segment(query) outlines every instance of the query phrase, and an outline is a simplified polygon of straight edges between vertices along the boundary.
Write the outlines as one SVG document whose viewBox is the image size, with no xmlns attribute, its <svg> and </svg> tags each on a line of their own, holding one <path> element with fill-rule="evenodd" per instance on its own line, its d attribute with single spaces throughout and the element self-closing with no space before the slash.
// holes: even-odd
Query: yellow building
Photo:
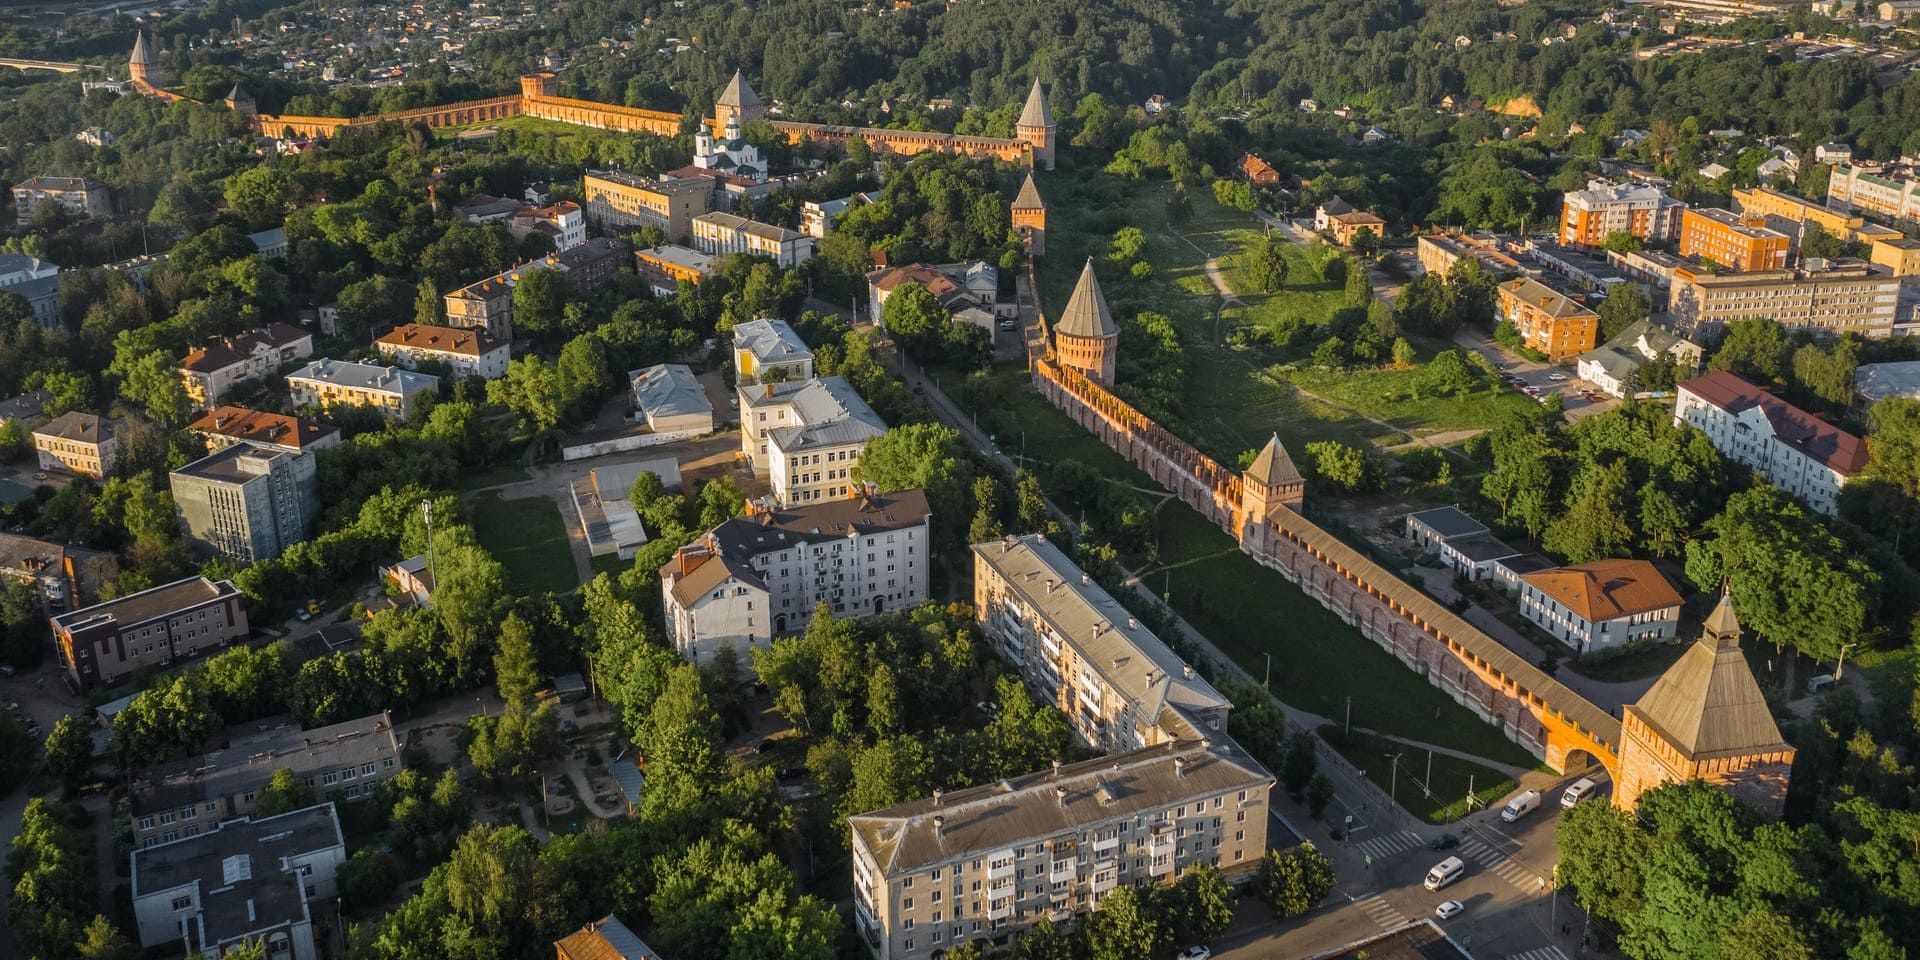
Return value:
<svg viewBox="0 0 1920 960">
<path fill-rule="evenodd" d="M 33 432 L 33 438 L 40 468 L 44 470 L 60 470 L 96 478 L 103 478 L 114 468 L 117 447 L 114 422 L 93 414 L 70 411 Z"/>
<path fill-rule="evenodd" d="M 1736 215 L 1726 210 L 1710 208 L 1690 208 L 1683 212 L 1679 251 L 1682 256 L 1704 258 L 1736 271 L 1781 269 L 1786 266 L 1792 240 L 1786 234 L 1768 228 L 1764 217 L 1756 214 Z"/>
<path fill-rule="evenodd" d="M 1857 259 L 1844 258 L 1831 260 L 1809 259 L 1798 268 L 1714 275 L 1686 267 L 1676 268 L 1669 296 L 1669 313 L 1676 330 L 1692 339 L 1713 333 L 1730 320 L 1758 317 L 1771 318 L 1790 330 L 1806 330 L 1823 337 L 1850 333 L 1874 339 L 1891 335 L 1898 313 L 1900 279 L 1888 270 Z"/>
<path fill-rule="evenodd" d="M 1896 277 L 1920 277 L 1920 241 L 1903 238 L 1876 240 L 1871 247 L 1870 259 L 1873 264 L 1887 268 Z"/>
<path fill-rule="evenodd" d="M 1762 217 L 1772 216 L 1805 223 L 1816 223 L 1829 233 L 1848 241 L 1866 243 L 1903 236 L 1898 231 L 1869 222 L 1862 217 L 1786 194 L 1768 187 L 1734 189 L 1733 198 L 1736 209 L 1744 214 Z"/>
<path fill-rule="evenodd" d="M 692 219 L 709 212 L 713 191 L 712 181 L 706 178 L 690 178 L 678 180 L 650 180 L 617 171 L 588 170 L 583 179 L 586 219 L 603 231 L 616 232 L 647 226 L 659 227 L 670 242 L 685 243 L 691 236 Z"/>
<path fill-rule="evenodd" d="M 1520 278 L 1501 284 L 1498 289 L 1500 319 L 1513 323 L 1528 347 L 1546 355 L 1556 363 L 1592 350 L 1596 346 L 1599 327 L 1597 314 L 1576 301 L 1532 279 Z"/>
</svg>

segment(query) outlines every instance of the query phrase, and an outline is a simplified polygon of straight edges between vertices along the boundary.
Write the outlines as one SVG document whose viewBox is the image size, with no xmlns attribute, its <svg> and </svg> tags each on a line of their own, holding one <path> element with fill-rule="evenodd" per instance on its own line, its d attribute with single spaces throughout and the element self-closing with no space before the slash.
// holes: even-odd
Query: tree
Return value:
<svg viewBox="0 0 1920 960">
<path fill-rule="evenodd" d="M 533 647 L 533 628 L 516 613 L 510 613 L 501 624 L 497 651 L 493 658 L 496 680 L 496 688 L 506 703 L 524 705 L 530 703 L 540 683 L 541 675 Z"/>
<path fill-rule="evenodd" d="M 1392 342 L 1391 354 L 1395 367 L 1405 369 L 1412 366 L 1416 358 L 1416 351 L 1412 344 L 1403 337 L 1396 337 Z"/>
<path fill-rule="evenodd" d="M 542 762 L 549 758 L 558 738 L 558 719 L 552 706 L 547 703 L 531 709 L 526 703 L 514 702 L 506 705 L 499 717 L 483 716 L 471 718 L 468 725 L 473 737 L 468 748 L 468 757 L 478 777 L 495 784 L 503 784 L 532 777 Z"/>
<path fill-rule="evenodd" d="M 261 792 L 256 808 L 257 816 L 265 817 L 290 812 L 314 805 L 316 801 L 314 788 L 296 778 L 290 769 L 282 768 L 275 771 L 265 788 Z"/>
<path fill-rule="evenodd" d="M 1818 223 L 1810 221 L 1806 223 L 1800 244 L 1800 254 L 1802 258 L 1820 258 L 1829 259 L 1845 255 L 1845 242 Z"/>
<path fill-rule="evenodd" d="M 1319 820 L 1334 797 L 1334 784 L 1325 772 L 1315 772 L 1309 781 L 1307 790 L 1309 811 L 1314 818 Z"/>
<path fill-rule="evenodd" d="M 1607 464 L 1593 464 L 1582 470 L 1575 478 L 1566 508 L 1561 517 L 1547 526 L 1541 546 L 1577 564 L 1620 555 L 1633 543 L 1634 533 L 1628 521 L 1629 474 L 1624 459 Z"/>
<path fill-rule="evenodd" d="M 1256 888 L 1262 899 L 1284 918 L 1298 917 L 1314 909 L 1330 892 L 1336 880 L 1331 861 L 1308 841 L 1289 851 L 1269 850 L 1263 860 Z"/>
<path fill-rule="evenodd" d="M 1770 319 L 1756 317 L 1733 320 L 1727 323 L 1721 342 L 1708 364 L 1710 370 L 1728 370 L 1764 386 L 1785 384 L 1790 346 L 1785 333 L 1778 323 Z"/>
<path fill-rule="evenodd" d="M 925 287 L 917 283 L 907 283 L 898 287 L 887 297 L 882 314 L 882 322 L 886 329 L 909 353 L 925 358 L 937 356 L 937 345 L 943 343 L 951 321 L 947 309 Z"/>
<path fill-rule="evenodd" d="M 478 824 L 460 838 L 445 868 L 444 881 L 450 910 L 487 935 L 500 936 L 519 924 L 533 901 L 531 896 L 539 847 L 536 841 L 522 827 Z"/>
<path fill-rule="evenodd" d="M 338 867 L 338 880 L 341 896 L 348 909 L 358 911 L 367 910 L 383 903 L 397 888 L 401 878 L 399 862 L 390 854 L 372 849 L 360 849 Z"/>
<path fill-rule="evenodd" d="M 56 720 L 49 731 L 44 747 L 48 770 L 69 786 L 78 786 L 93 770 L 93 741 L 89 724 L 73 715 L 65 715 Z"/>
<path fill-rule="evenodd" d="M 1318 738 L 1312 732 L 1302 731 L 1291 736 L 1287 739 L 1285 754 L 1280 773 L 1280 779 L 1288 793 L 1297 800 L 1303 797 L 1306 791 L 1324 776 L 1317 771 Z"/>
<path fill-rule="evenodd" d="M 1607 233 L 1602 242 L 1602 248 L 1608 251 L 1625 253 L 1639 250 L 1644 247 L 1644 243 L 1640 237 L 1626 231 L 1616 230 Z"/>
<path fill-rule="evenodd" d="M 1583 803 L 1567 810 L 1561 817 L 1557 843 L 1560 854 L 1560 884 L 1572 888 L 1575 902 L 1614 923 L 1638 910 L 1641 899 L 1641 866 L 1648 853 L 1645 834 L 1635 826 L 1633 814 L 1607 803 Z"/>
<path fill-rule="evenodd" d="M 1043 916 L 1023 935 L 1015 941 L 1012 955 L 1017 960 L 1075 960 L 1076 955 L 1074 939 L 1064 932 L 1049 918 Z"/>
<path fill-rule="evenodd" d="M 1306 452 L 1313 461 L 1316 476 L 1335 489 L 1347 493 L 1368 493 L 1383 489 L 1385 482 L 1385 464 L 1378 458 L 1365 451 L 1338 441 L 1317 441 L 1306 445 Z"/>
<path fill-rule="evenodd" d="M 968 542 L 977 543 L 998 539 L 1003 532 L 999 517 L 1001 511 L 999 490 L 1000 486 L 996 478 L 990 475 L 983 475 L 975 478 L 973 485 L 973 498 L 977 507 L 967 535 Z"/>
<path fill-rule="evenodd" d="M 1343 282 L 1347 306 L 1365 307 L 1372 301 L 1371 277 L 1365 261 L 1355 257 L 1348 263 Z M 1356 236 L 1356 243 L 1361 238 Z"/>
<path fill-rule="evenodd" d="M 120 393 L 126 400 L 140 404 L 142 412 L 151 419 L 170 425 L 181 425 L 192 408 L 177 365 L 161 352 L 153 351 L 135 361 L 121 373 Z"/>
<path fill-rule="evenodd" d="M 1262 293 L 1277 293 L 1285 284 L 1290 270 L 1290 262 L 1286 255 L 1287 241 L 1263 233 L 1254 239 L 1246 248 L 1243 254 L 1252 282 Z"/>
<path fill-rule="evenodd" d="M 1363 257 L 1371 257 L 1378 252 L 1380 245 L 1380 238 L 1371 227 L 1361 226 L 1351 237 L 1349 246 L 1357 254 Z M 1354 270 L 1350 265 L 1349 270 Z"/>
<path fill-rule="evenodd" d="M 1600 321 L 1599 339 L 1603 342 L 1613 339 L 1633 324 L 1647 319 L 1653 305 L 1644 290 L 1636 283 L 1617 284 L 1596 310 Z"/>
<path fill-rule="evenodd" d="M 1085 939 L 1089 960 L 1138 960 L 1156 955 L 1170 944 L 1170 930 L 1153 915 L 1139 889 L 1131 886 L 1118 886 L 1102 899 L 1098 910 L 1085 920 Z"/>
<path fill-rule="evenodd" d="M 915 488 L 924 490 L 938 529 L 944 527 L 944 537 L 952 541 L 964 534 L 964 520 L 972 515 L 966 508 L 966 498 L 973 479 L 973 464 L 956 429 L 939 424 L 923 423 L 897 426 L 868 444 L 852 471 L 853 479 L 875 483 L 883 493 Z"/>
<path fill-rule="evenodd" d="M 524 271 L 512 290 L 512 320 L 518 330 L 536 338 L 553 336 L 561 331 L 566 304 L 574 296 L 571 283 L 564 271 L 544 267 Z"/>
<path fill-rule="evenodd" d="M 1686 544 L 1686 573 L 1699 589 L 1710 591 L 1728 585 L 1744 626 L 1780 646 L 1791 642 L 1816 659 L 1836 658 L 1844 645 L 1858 638 L 1867 626 L 1869 611 L 1875 608 L 1883 577 L 1860 553 L 1770 486 L 1758 486 L 1729 497 L 1725 510 L 1705 523 L 1701 536 Z"/>
<path fill-rule="evenodd" d="M 1036 475 L 1028 470 L 1022 469 L 1016 474 L 1015 487 L 1019 531 L 1024 533 L 1044 531 L 1050 515 L 1043 491 Z"/>
<path fill-rule="evenodd" d="M 1194 863 L 1184 871 L 1175 885 L 1167 889 L 1162 901 L 1162 913 L 1176 943 L 1208 943 L 1217 938 L 1233 920 L 1235 893 L 1216 867 L 1205 863 Z"/>
<path fill-rule="evenodd" d="M 1147 242 L 1146 236 L 1140 228 L 1131 226 L 1119 229 L 1111 238 L 1108 259 L 1118 263 L 1126 264 L 1139 259 L 1144 252 Z"/>
<path fill-rule="evenodd" d="M 531 354 L 511 360 L 506 377 L 487 382 L 487 395 L 489 402 L 507 407 L 520 415 L 538 430 L 547 430 L 556 427 L 566 415 L 568 406 L 559 372 L 538 355 Z"/>
<path fill-rule="evenodd" d="M 101 915 L 95 915 L 84 930 L 80 939 L 74 945 L 74 956 L 79 960 L 138 960 L 142 954 L 140 947 L 128 941 L 108 919 Z"/>
</svg>

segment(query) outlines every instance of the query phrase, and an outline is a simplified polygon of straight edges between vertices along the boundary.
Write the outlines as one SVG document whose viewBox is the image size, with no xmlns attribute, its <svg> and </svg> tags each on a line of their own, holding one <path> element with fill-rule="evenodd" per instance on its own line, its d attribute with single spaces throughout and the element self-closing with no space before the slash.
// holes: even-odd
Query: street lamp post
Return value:
<svg viewBox="0 0 1920 960">
<path fill-rule="evenodd" d="M 1346 696 L 1345 725 L 1345 735 L 1350 737 L 1351 733 L 1351 696 Z"/>
<path fill-rule="evenodd" d="M 1263 678 L 1263 686 L 1270 694 L 1271 652 L 1263 653 L 1265 660 L 1265 674 Z"/>
<path fill-rule="evenodd" d="M 1396 753 L 1389 756 L 1392 762 L 1392 766 L 1390 776 L 1390 798 L 1397 806 L 1397 769 L 1398 763 L 1404 755 L 1403 753 Z"/>
<path fill-rule="evenodd" d="M 1847 652 L 1853 646 L 1857 645 L 1857 641 L 1844 644 L 1840 651 L 1834 675 L 1835 681 L 1837 682 L 1843 677 L 1844 659 Z"/>
</svg>

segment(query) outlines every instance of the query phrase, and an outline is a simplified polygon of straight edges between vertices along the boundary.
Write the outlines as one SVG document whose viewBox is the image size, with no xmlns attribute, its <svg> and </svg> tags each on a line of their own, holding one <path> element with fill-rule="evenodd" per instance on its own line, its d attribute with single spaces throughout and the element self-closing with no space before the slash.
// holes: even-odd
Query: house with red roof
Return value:
<svg viewBox="0 0 1920 960">
<path fill-rule="evenodd" d="M 1783 400 L 1764 389 L 1726 371 L 1715 371 L 1679 384 L 1673 422 L 1692 425 L 1704 432 L 1722 454 L 1756 469 L 1775 487 L 1805 502 L 1811 508 L 1827 515 L 1835 513 L 1840 488 L 1866 465 L 1868 453 L 1864 440 Z"/>
</svg>

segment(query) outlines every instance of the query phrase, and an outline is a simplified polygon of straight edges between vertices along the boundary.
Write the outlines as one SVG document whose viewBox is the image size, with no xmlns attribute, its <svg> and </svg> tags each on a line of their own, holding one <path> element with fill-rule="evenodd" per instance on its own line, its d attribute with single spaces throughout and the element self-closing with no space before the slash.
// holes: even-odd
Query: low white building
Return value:
<svg viewBox="0 0 1920 960">
<path fill-rule="evenodd" d="M 1672 356 L 1679 375 L 1687 376 L 1699 367 L 1703 354 L 1701 347 L 1650 321 L 1636 322 L 1596 349 L 1580 355 L 1577 361 L 1577 375 L 1610 396 L 1625 398 L 1630 381 L 1641 368 L 1663 355 Z M 1633 395 L 1637 398 L 1667 394 L 1666 390 L 1653 391 L 1637 384 Z"/>
<path fill-rule="evenodd" d="M 400 368 L 324 358 L 308 364 L 286 377 L 291 399 L 296 406 L 318 406 L 324 408 L 344 406 L 370 406 L 390 419 L 405 419 L 421 398 L 438 394 L 439 377 L 413 372 Z"/>
<path fill-rule="evenodd" d="M 1486 527 L 1455 507 L 1441 507 L 1415 513 L 1406 517 L 1406 536 L 1424 551 L 1434 553 L 1444 565 L 1472 581 L 1497 578 L 1496 569 L 1500 561 L 1520 556 L 1522 552 L 1495 538 Z"/>
<path fill-rule="evenodd" d="M 629 373 L 636 421 L 644 422 L 653 433 L 662 437 L 690 437 L 712 432 L 715 427 L 714 410 L 705 390 L 688 365 L 681 364 L 659 364 Z"/>
<path fill-rule="evenodd" d="M 784 319 L 768 318 L 737 324 L 733 329 L 733 348 L 736 383 L 743 385 L 755 382 L 769 370 L 778 369 L 782 378 L 788 381 L 812 379 L 814 375 L 814 355 L 808 346 Z"/>
<path fill-rule="evenodd" d="M 857 203 L 871 203 L 877 201 L 882 194 L 876 192 L 853 194 L 848 197 L 825 201 L 807 201 L 803 203 L 801 224 L 802 232 L 816 239 L 824 238 L 840 216 Z"/>
<path fill-rule="evenodd" d="M 543 207 L 521 206 L 507 220 L 508 232 L 517 240 L 523 240 L 529 235 L 538 233 L 551 239 L 556 251 L 566 251 L 584 244 L 587 238 L 584 214 L 581 207 L 572 201 L 563 201 Z"/>
<path fill-rule="evenodd" d="M 376 341 L 375 346 L 383 357 L 409 370 L 416 369 L 423 361 L 445 364 L 458 379 L 475 376 L 490 380 L 505 377 L 510 360 L 510 344 L 487 335 L 483 331 L 412 323 L 406 323 L 396 327 Z"/>
<path fill-rule="evenodd" d="M 257 820 L 243 818 L 213 825 L 205 832 L 131 853 L 131 893 L 141 946 L 216 956 L 247 942 L 262 942 L 273 960 L 316 960 L 320 955 L 313 926 L 316 915 L 335 916 L 335 907 L 317 903 L 337 897 L 336 871 L 346 858 L 345 842 L 332 802 Z"/>
<path fill-rule="evenodd" d="M 924 493 L 918 489 L 886 494 L 874 493 L 785 509 L 761 500 L 750 504 L 747 517 L 729 519 L 680 549 L 660 571 L 668 637 L 680 655 L 696 663 L 708 663 L 722 647 L 734 647 L 744 668 L 751 664 L 751 649 L 768 649 L 774 637 L 805 631 L 818 605 L 825 604 L 836 617 L 863 617 L 912 608 L 927 598 L 930 513 Z"/>
<path fill-rule="evenodd" d="M 727 213 L 711 212 L 691 218 L 693 244 L 700 252 L 715 256 L 738 254 L 752 254 L 770 257 L 781 268 L 796 267 L 812 259 L 816 252 L 816 240 L 806 234 Z"/>
<path fill-rule="evenodd" d="M 857 491 L 851 473 L 867 443 L 885 433 L 888 427 L 844 378 L 836 377 L 742 386 L 739 391 L 742 448 L 756 472 L 768 475 L 774 496 L 782 504 L 801 504 L 843 498 Z"/>
<path fill-rule="evenodd" d="M 1674 639 L 1682 600 L 1676 591 L 1651 563 L 1643 560 L 1610 559 L 1528 573 L 1520 578 L 1519 609 L 1522 616 L 1581 655 L 1622 650 L 1640 644 Z"/>
<path fill-rule="evenodd" d="M 1718 370 L 1679 384 L 1673 422 L 1691 425 L 1703 431 L 1722 454 L 1756 469 L 1775 487 L 1803 501 L 1814 510 L 1831 516 L 1836 510 L 1840 488 L 1867 464 L 1867 446 L 1860 438 L 1815 417 L 1731 373 Z"/>
</svg>

